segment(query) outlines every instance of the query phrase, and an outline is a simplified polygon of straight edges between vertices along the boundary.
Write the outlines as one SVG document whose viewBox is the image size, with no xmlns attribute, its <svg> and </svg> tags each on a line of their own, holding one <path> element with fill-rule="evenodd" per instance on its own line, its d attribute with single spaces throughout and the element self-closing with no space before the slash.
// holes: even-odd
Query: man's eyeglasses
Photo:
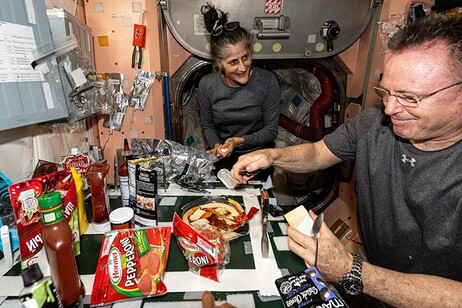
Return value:
<svg viewBox="0 0 462 308">
<path fill-rule="evenodd" d="M 232 31 L 236 29 L 239 25 L 241 23 L 237 22 L 229 22 L 227 23 L 219 26 L 214 29 L 213 30 L 211 34 L 214 36 L 219 36 L 223 31 L 223 29 L 227 31 Z"/>
<path fill-rule="evenodd" d="M 426 95 L 420 95 L 420 96 L 409 94 L 397 93 L 393 94 L 388 90 L 379 86 L 373 88 L 374 92 L 381 98 L 383 102 L 387 102 L 390 96 L 394 96 L 401 105 L 408 107 L 418 107 L 419 103 L 423 100 L 440 92 L 458 85 L 462 85 L 462 81 L 458 82 L 438 90 Z"/>
</svg>

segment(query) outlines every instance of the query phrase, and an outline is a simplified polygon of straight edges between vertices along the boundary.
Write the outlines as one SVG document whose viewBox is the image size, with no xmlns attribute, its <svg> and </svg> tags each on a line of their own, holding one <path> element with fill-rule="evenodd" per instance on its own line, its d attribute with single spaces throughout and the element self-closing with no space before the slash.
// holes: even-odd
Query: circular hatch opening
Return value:
<svg viewBox="0 0 462 308">
<path fill-rule="evenodd" d="M 342 122 L 346 105 L 346 73 L 331 59 L 314 59 L 312 60 L 254 60 L 254 65 L 274 72 L 279 81 L 281 88 L 283 108 L 281 112 L 278 136 L 275 141 L 277 147 L 281 147 L 320 140 L 326 134 L 332 131 Z M 206 151 L 207 145 L 201 127 L 198 101 L 195 92 L 201 78 L 212 71 L 212 63 L 191 56 L 172 77 L 171 97 L 175 98 L 172 105 L 172 136 L 175 141 Z M 273 178 L 273 193 L 277 200 L 278 208 L 273 208 L 273 215 L 282 214 L 302 204 L 308 209 L 312 209 L 316 212 L 320 212 L 338 197 L 339 172 L 338 167 L 334 167 L 308 174 L 295 174 L 284 170 L 276 169 Z"/>
</svg>

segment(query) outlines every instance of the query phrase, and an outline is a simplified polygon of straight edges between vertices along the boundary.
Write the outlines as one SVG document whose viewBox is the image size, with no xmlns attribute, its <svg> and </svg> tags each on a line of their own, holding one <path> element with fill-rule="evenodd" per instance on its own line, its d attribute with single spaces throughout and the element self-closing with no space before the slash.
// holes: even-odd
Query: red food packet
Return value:
<svg viewBox="0 0 462 308">
<path fill-rule="evenodd" d="M 173 220 L 173 232 L 177 243 L 191 271 L 203 277 L 214 280 L 218 282 L 219 278 L 220 270 L 224 269 L 225 265 L 229 263 L 230 253 L 229 244 L 220 232 L 209 229 L 198 230 L 193 228 L 181 219 L 179 215 L 175 213 Z"/>
<path fill-rule="evenodd" d="M 102 241 L 91 297 L 90 306 L 96 306 L 110 304 L 118 301 L 163 295 L 168 291 L 163 281 L 162 281 L 168 258 L 171 233 L 171 227 L 151 227 L 140 229 L 124 229 L 112 231 L 105 234 Z"/>
<path fill-rule="evenodd" d="M 49 275 L 49 269 L 45 252 L 43 248 L 43 241 L 41 236 L 42 224 L 38 202 L 38 198 L 44 193 L 48 191 L 56 191 L 60 192 L 63 202 L 64 214 L 72 229 L 74 242 L 74 255 L 80 254 L 80 233 L 78 228 L 77 201 L 77 195 L 71 171 L 67 168 L 59 171 L 25 181 L 16 183 L 9 186 L 10 197 L 16 221 L 18 232 L 20 253 L 21 257 L 21 268 L 25 268 L 34 263 L 39 263 L 44 275 Z"/>
<path fill-rule="evenodd" d="M 77 153 L 79 154 L 65 156 L 63 157 L 63 161 L 61 163 L 62 167 L 66 169 L 70 169 L 72 167 L 76 168 L 76 169 L 79 173 L 80 174 L 85 177 L 88 169 L 91 163 L 88 155 L 84 155 L 83 153 Z"/>
</svg>

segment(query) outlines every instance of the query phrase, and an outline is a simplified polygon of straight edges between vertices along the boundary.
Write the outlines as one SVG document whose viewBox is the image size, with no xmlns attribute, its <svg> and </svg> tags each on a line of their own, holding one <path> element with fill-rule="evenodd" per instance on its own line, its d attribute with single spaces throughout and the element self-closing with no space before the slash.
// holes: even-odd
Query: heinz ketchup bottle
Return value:
<svg viewBox="0 0 462 308">
<path fill-rule="evenodd" d="M 42 195 L 38 200 L 40 208 L 43 225 L 42 236 L 44 242 L 48 262 L 50 266 L 51 275 L 61 300 L 63 306 L 67 307 L 79 301 L 80 297 L 85 295 L 85 291 L 84 286 L 80 279 L 73 251 L 73 241 L 71 229 L 64 215 L 61 196 L 59 192 L 49 192 Z"/>
</svg>

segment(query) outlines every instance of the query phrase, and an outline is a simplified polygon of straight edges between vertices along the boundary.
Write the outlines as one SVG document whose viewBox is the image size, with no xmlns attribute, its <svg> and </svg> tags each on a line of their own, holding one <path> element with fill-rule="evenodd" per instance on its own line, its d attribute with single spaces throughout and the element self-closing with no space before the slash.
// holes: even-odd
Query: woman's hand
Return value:
<svg viewBox="0 0 462 308">
<path fill-rule="evenodd" d="M 215 144 L 214 148 L 207 151 L 207 153 L 217 155 L 218 158 L 221 159 L 225 157 L 229 156 L 234 148 L 232 145 L 230 150 L 228 147 L 230 143 L 228 141 L 228 145 L 224 145 L 227 143 L 225 141 L 225 144 Z"/>
<path fill-rule="evenodd" d="M 224 143 L 222 144 L 215 144 L 213 149 L 208 150 L 207 153 L 216 155 L 220 158 L 224 158 L 230 156 L 234 149 L 244 143 L 244 139 L 241 137 L 233 137 L 226 139 Z"/>
<path fill-rule="evenodd" d="M 243 144 L 244 144 L 244 139 L 241 137 L 233 137 L 226 139 L 224 143 L 221 146 L 218 151 L 221 155 L 223 157 L 228 157 L 233 152 L 235 148 Z"/>
<path fill-rule="evenodd" d="M 209 150 L 205 151 L 209 154 L 214 154 L 218 156 L 220 159 L 221 157 L 221 155 L 219 155 L 219 150 L 222 145 L 217 143 L 218 144 L 215 144 L 213 148 Z"/>
<path fill-rule="evenodd" d="M 334 234 L 325 223 L 323 223 L 320 230 L 318 241 L 318 249 L 317 266 L 319 270 L 328 281 L 335 282 L 349 272 L 352 266 L 353 260 L 352 256 L 344 247 Z M 288 245 L 290 250 L 299 256 L 304 259 L 306 266 L 310 267 L 314 266 L 316 249 L 316 241 L 314 237 L 308 236 L 294 229 L 289 226 L 287 231 L 288 235 Z M 317 216 L 310 210 L 309 213 L 314 222 L 315 217 Z"/>
</svg>

